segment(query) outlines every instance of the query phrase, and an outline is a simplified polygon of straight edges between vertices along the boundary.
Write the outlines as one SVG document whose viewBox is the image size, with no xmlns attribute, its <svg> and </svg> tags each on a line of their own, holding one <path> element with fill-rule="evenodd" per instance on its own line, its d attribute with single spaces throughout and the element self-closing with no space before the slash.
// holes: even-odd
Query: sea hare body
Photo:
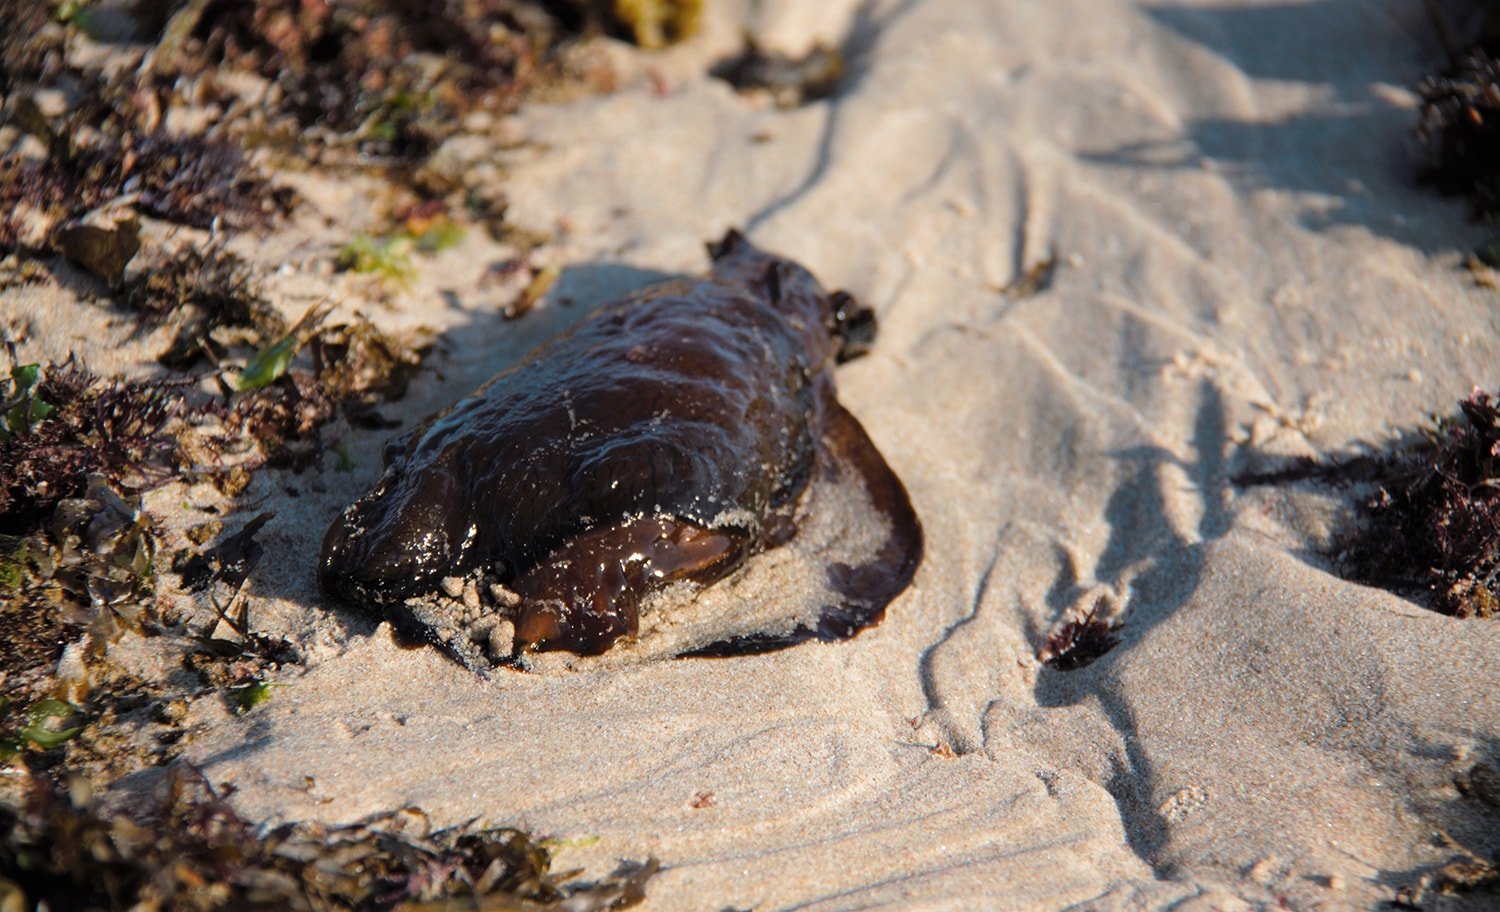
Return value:
<svg viewBox="0 0 1500 912">
<path fill-rule="evenodd" d="M 843 639 L 882 619 L 886 605 L 907 586 L 921 557 L 922 532 L 904 489 L 860 427 L 835 399 L 833 365 L 863 351 L 873 336 L 873 317 L 842 293 L 827 294 L 809 272 L 788 260 L 764 253 L 733 231 L 711 249 L 715 266 L 707 279 L 662 281 L 605 307 L 387 448 L 387 470 L 374 489 L 347 509 L 326 533 L 319 567 L 324 592 L 352 603 L 379 606 L 399 627 L 437 641 L 472 666 L 481 659 L 476 647 L 438 626 L 411 602 L 453 579 L 482 575 L 503 585 L 517 653 L 559 649 L 594 655 L 639 632 L 642 606 L 668 590 L 693 592 L 738 572 L 753 556 L 782 548 L 814 524 L 837 541 L 814 552 L 828 557 L 815 610 L 758 619 L 768 630 L 728 622 L 721 637 L 703 633 L 680 644 L 682 654 L 717 655 L 764 651 L 811 639 Z M 824 502 L 862 504 L 862 520 L 819 517 Z"/>
</svg>

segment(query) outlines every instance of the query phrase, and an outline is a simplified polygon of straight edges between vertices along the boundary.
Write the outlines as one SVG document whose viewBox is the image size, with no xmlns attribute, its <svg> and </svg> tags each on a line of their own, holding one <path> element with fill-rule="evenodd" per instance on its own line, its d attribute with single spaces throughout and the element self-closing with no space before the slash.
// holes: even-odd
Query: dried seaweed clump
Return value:
<svg viewBox="0 0 1500 912">
<path fill-rule="evenodd" d="M 255 536 L 275 515 L 267 511 L 247 521 L 240 530 L 197 555 L 185 549 L 174 554 L 173 570 L 179 573 L 185 591 L 201 594 L 213 608 L 213 617 L 192 640 L 194 647 L 184 658 L 184 666 L 196 674 L 204 685 L 221 693 L 234 711 L 243 713 L 270 698 L 273 686 L 268 675 L 285 665 L 301 662 L 301 654 L 289 640 L 255 631 L 250 620 L 250 602 L 245 590 L 250 575 L 265 553 Z M 212 528 L 222 529 L 222 524 L 214 522 Z"/>
<path fill-rule="evenodd" d="M 550 851 L 519 830 L 467 826 L 433 831 L 420 811 L 398 812 L 349 826 L 287 825 L 261 836 L 192 768 L 176 767 L 169 774 L 162 793 L 148 811 L 134 816 L 107 812 L 88 787 L 76 780 L 65 789 L 37 779 L 25 808 L 0 810 L 0 898 L 7 886 L 20 895 L 20 908 L 43 901 L 52 909 L 130 908 L 194 910 L 379 910 L 514 909 L 589 912 L 630 907 L 645 899 L 645 883 L 657 870 L 654 860 L 586 886 L 570 882 L 573 874 L 552 874 Z"/>
<path fill-rule="evenodd" d="M 169 323 L 177 329 L 171 345 L 157 357 L 164 366 L 184 370 L 204 360 L 217 364 L 234 344 L 257 345 L 286 333 L 286 321 L 268 300 L 245 261 L 215 244 L 202 248 L 191 245 L 140 269 L 123 283 L 115 299 L 118 305 L 137 314 L 147 324 Z"/>
<path fill-rule="evenodd" d="M 503 112 L 515 109 L 525 91 L 562 75 L 554 49 L 598 21 L 588 4 L 531 0 L 437 0 L 421 4 L 384 0 L 333 0 L 319 3 L 279 0 L 250 4 L 229 0 L 183 3 L 166 33 L 186 36 L 180 41 L 162 41 L 157 64 L 194 75 L 222 68 L 256 73 L 276 86 L 269 97 L 279 116 L 291 118 L 298 132 L 317 128 L 329 138 L 354 141 L 364 153 L 400 157 L 423 156 L 454 131 L 464 116 L 472 111 Z"/>
<path fill-rule="evenodd" d="M 14 364 L 8 377 L 0 380 L 0 533 L 24 533 L 49 514 L 63 499 L 84 496 L 90 474 L 98 474 L 113 484 L 138 489 L 166 481 L 174 473 L 175 440 L 168 426 L 184 409 L 181 381 L 104 381 L 71 358 L 60 365 Z"/>
<path fill-rule="evenodd" d="M 748 34 L 741 55 L 718 64 L 711 72 L 741 92 L 766 92 L 779 108 L 789 109 L 832 96 L 837 90 L 845 71 L 844 59 L 839 51 L 821 44 L 816 45 L 800 58 L 794 58 L 782 53 L 764 49 Z"/>
<path fill-rule="evenodd" d="M 55 67 L 64 51 L 66 32 L 53 13 L 51 4 L 20 0 L 0 0 L 0 12 L 7 26 L 0 38 L 0 93 L 8 95 L 21 84 L 38 79 L 47 70 Z"/>
<path fill-rule="evenodd" d="M 1460 405 L 1460 415 L 1442 421 L 1424 434 L 1419 445 L 1405 447 L 1386 459 L 1377 470 L 1377 492 L 1360 506 L 1360 520 L 1337 537 L 1335 548 L 1350 577 L 1406 594 L 1423 595 L 1434 610 L 1463 618 L 1500 615 L 1500 413 L 1495 398 L 1476 388 Z"/>
<path fill-rule="evenodd" d="M 167 221 L 206 229 L 217 221 L 230 226 L 262 224 L 292 205 L 292 191 L 271 187 L 263 174 L 246 160 L 240 148 L 223 137 L 218 118 L 208 118 L 204 129 L 189 133 L 178 127 L 168 130 L 166 113 L 188 109 L 185 96 L 192 94 L 200 109 L 229 103 L 214 86 L 186 86 L 155 75 L 151 67 L 139 66 L 140 49 L 104 54 L 89 52 L 99 46 L 84 39 L 90 14 L 85 5 L 2 0 L 0 10 L 8 26 L 0 36 L 0 92 L 5 98 L 5 121 L 36 138 L 35 144 L 13 143 L 0 156 L 0 246 L 41 249 L 56 226 L 114 201 Z M 125 7 L 114 4 L 114 12 L 125 15 Z M 141 4 L 143 14 L 156 4 Z M 69 6 L 79 15 L 64 15 Z"/>
<path fill-rule="evenodd" d="M 1423 100 L 1418 135 L 1426 147 L 1427 160 L 1421 176 L 1444 194 L 1465 196 L 1472 200 L 1476 216 L 1490 218 L 1500 214 L 1500 60 L 1481 47 L 1459 58 L 1447 74 L 1425 78 L 1417 87 Z"/>
<path fill-rule="evenodd" d="M 363 315 L 356 314 L 351 321 L 330 326 L 313 336 L 310 343 L 314 372 L 323 388 L 342 403 L 352 423 L 370 427 L 388 427 L 387 422 L 372 415 L 377 402 L 401 398 L 431 347 L 431 340 L 424 333 L 405 341 L 382 332 Z"/>
<path fill-rule="evenodd" d="M 1105 599 L 1101 598 L 1082 616 L 1069 619 L 1049 636 L 1038 656 L 1044 664 L 1057 670 L 1068 671 L 1086 667 L 1119 644 L 1115 629 L 1103 615 L 1107 607 Z"/>
<path fill-rule="evenodd" d="M 401 397 L 432 345 L 425 332 L 408 339 L 386 335 L 360 314 L 350 321 L 326 326 L 320 325 L 327 312 L 314 307 L 282 339 L 258 352 L 237 376 L 239 390 L 225 422 L 235 433 L 257 441 L 269 464 L 300 469 L 311 463 L 324 449 L 318 430 L 342 410 L 353 425 L 376 428 L 397 426 L 375 410 L 380 402 Z M 296 365 L 293 358 L 304 346 L 311 351 L 311 370 Z M 233 441 L 223 437 L 217 443 L 227 448 Z"/>
<path fill-rule="evenodd" d="M 99 196 L 112 196 L 125 188 L 138 195 L 137 206 L 145 213 L 168 221 L 206 229 L 218 218 L 260 225 L 291 207 L 291 192 L 267 187 L 264 177 L 251 168 L 238 148 L 225 142 L 194 136 L 179 136 L 154 132 L 74 152 L 62 165 Z"/>
<path fill-rule="evenodd" d="M 48 154 L 42 158 L 25 157 L 13 152 L 0 153 L 0 211 L 7 213 L 0 221 L 0 245 L 38 247 L 52 227 L 129 194 L 130 203 L 141 212 L 170 222 L 207 229 L 218 219 L 230 225 L 259 225 L 288 210 L 294 200 L 289 190 L 271 188 L 262 174 L 248 164 L 236 146 L 200 136 L 180 136 L 159 132 L 127 132 L 117 136 L 80 129 L 76 112 L 54 122 L 43 122 L 37 112 L 34 127 L 47 140 Z"/>
<path fill-rule="evenodd" d="M 140 630 L 154 617 L 156 533 L 149 519 L 142 514 L 138 499 L 126 500 L 99 475 L 91 475 L 84 495 L 59 500 L 50 521 L 22 536 L 0 535 L 0 625 L 7 633 L 0 641 L 0 678 L 11 691 L 26 688 L 38 674 L 50 674 L 66 646 L 88 630 L 97 650 L 126 630 Z"/>
</svg>

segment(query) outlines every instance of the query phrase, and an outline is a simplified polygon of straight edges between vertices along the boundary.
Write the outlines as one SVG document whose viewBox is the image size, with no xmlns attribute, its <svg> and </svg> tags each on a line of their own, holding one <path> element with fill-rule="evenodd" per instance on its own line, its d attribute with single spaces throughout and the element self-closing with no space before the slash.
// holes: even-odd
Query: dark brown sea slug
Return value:
<svg viewBox="0 0 1500 912">
<path fill-rule="evenodd" d="M 374 489 L 343 512 L 326 534 L 319 568 L 323 592 L 352 603 L 377 606 L 400 627 L 439 641 L 422 615 L 402 606 L 451 578 L 486 573 L 520 597 L 513 611 L 516 652 L 559 649 L 594 655 L 637 633 L 642 600 L 681 581 L 705 586 L 733 573 L 755 554 L 784 546 L 797 535 L 811 487 L 854 484 L 880 529 L 852 559 L 831 561 L 820 584 L 832 594 L 817 613 L 685 649 L 698 656 L 761 652 L 812 639 L 843 639 L 882 619 L 886 605 L 909 584 L 922 555 L 922 531 L 905 491 L 859 424 L 835 399 L 833 365 L 863 352 L 873 337 L 874 317 L 842 292 L 830 294 L 799 264 L 758 250 L 735 231 L 710 248 L 715 264 L 707 279 L 662 281 L 606 306 L 387 448 L 387 470 Z M 473 665 L 476 656 L 459 647 L 459 658 Z"/>
</svg>

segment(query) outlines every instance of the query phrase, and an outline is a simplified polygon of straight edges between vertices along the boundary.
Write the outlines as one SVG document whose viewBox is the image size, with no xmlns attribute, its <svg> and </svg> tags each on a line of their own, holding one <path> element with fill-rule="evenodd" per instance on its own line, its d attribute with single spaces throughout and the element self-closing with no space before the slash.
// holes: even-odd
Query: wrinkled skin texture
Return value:
<svg viewBox="0 0 1500 912">
<path fill-rule="evenodd" d="M 561 649 L 593 655 L 637 631 L 639 601 L 657 588 L 682 580 L 706 585 L 725 576 L 753 554 L 786 540 L 791 509 L 810 481 L 825 439 L 845 439 L 857 458 L 847 459 L 892 506 L 904 540 L 874 573 L 885 581 L 876 614 L 907 584 L 920 556 L 920 530 L 902 488 L 858 425 L 834 400 L 833 367 L 842 354 L 860 354 L 873 338 L 873 316 L 841 293 L 827 294 L 805 268 L 760 251 L 733 231 L 710 250 L 716 263 L 707 280 L 672 280 L 649 287 L 599 311 L 387 448 L 387 472 L 372 491 L 347 509 L 324 538 L 319 581 L 325 593 L 351 602 L 388 604 L 433 591 L 445 577 L 463 576 L 482 566 L 495 569 L 523 599 L 515 621 L 517 650 Z M 790 645 L 724 643 L 716 655 Z M 874 621 L 837 625 L 845 637 Z M 800 639 L 835 636 L 809 629 Z"/>
</svg>

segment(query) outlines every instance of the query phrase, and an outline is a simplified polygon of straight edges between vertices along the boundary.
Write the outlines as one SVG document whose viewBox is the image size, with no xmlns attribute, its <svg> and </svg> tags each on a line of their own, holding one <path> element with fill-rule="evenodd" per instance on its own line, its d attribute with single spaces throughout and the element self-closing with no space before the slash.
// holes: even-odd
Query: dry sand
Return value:
<svg viewBox="0 0 1500 912">
<path fill-rule="evenodd" d="M 550 304 L 514 324 L 496 318 L 494 296 L 471 291 L 487 255 L 479 238 L 425 267 L 422 285 L 373 315 L 384 327 L 424 323 L 442 331 L 444 352 L 401 408 L 410 420 L 458 396 L 598 301 L 664 272 L 700 272 L 703 242 L 733 224 L 876 308 L 883 326 L 874 354 L 839 370 L 840 393 L 906 483 L 928 534 L 927 560 L 884 624 L 849 643 L 725 661 L 668 661 L 481 680 L 429 649 L 399 649 L 385 629 L 324 606 L 313 586 L 313 555 L 327 522 L 378 474 L 379 433 L 349 433 L 354 472 L 259 478 L 245 511 L 277 510 L 254 586 L 258 625 L 293 636 L 310 658 L 264 705 L 238 719 L 203 700 L 188 753 L 252 820 L 345 819 L 415 803 L 446 824 L 479 818 L 585 842 L 560 860 L 602 874 L 622 859 L 661 858 L 649 909 L 853 909 L 1371 907 L 1459 852 L 1436 832 L 1487 856 L 1500 848 L 1496 811 L 1458 793 L 1453 780 L 1478 759 L 1500 760 L 1500 624 L 1454 620 L 1335 576 L 1317 552 L 1341 504 L 1310 489 L 1236 490 L 1227 476 L 1270 455 L 1319 453 L 1382 439 L 1497 377 L 1496 293 L 1471 287 L 1453 254 L 1479 241 L 1462 208 L 1413 186 L 1403 142 L 1415 116 L 1409 87 L 1434 58 L 1420 2 L 1135 3 L 1121 0 L 720 3 L 703 38 L 641 65 L 655 71 L 607 97 L 526 111 L 522 120 L 539 147 L 482 153 L 505 168 L 513 222 L 564 234 L 545 254 L 569 268 Z M 702 68 L 735 46 L 741 21 L 784 50 L 848 39 L 851 73 L 839 97 L 785 113 L 737 95 Z M 1039 666 L 1034 655 L 1058 620 L 1102 597 L 1123 622 L 1121 645 L 1091 667 L 1066 673 Z M 310 182 L 315 207 L 357 227 L 362 185 Z M 1062 264 L 1044 293 L 1014 301 L 999 290 L 1053 251 Z M 256 251 L 272 261 L 319 255 L 308 220 Z M 99 336 L 75 341 L 60 330 L 45 347 L 90 349 L 108 369 Z"/>
</svg>

